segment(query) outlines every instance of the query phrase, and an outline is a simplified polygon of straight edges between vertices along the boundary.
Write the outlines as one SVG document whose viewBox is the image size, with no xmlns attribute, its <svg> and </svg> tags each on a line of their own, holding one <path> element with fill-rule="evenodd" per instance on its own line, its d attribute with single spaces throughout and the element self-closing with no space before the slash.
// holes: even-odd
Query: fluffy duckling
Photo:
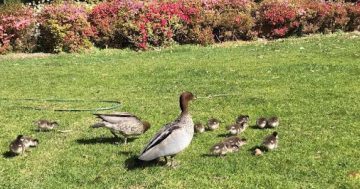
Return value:
<svg viewBox="0 0 360 189">
<path fill-rule="evenodd" d="M 256 122 L 257 127 L 261 129 L 265 128 L 267 124 L 267 122 L 266 118 L 262 117 L 261 117 L 257 119 Z"/>
<path fill-rule="evenodd" d="M 261 156 L 263 153 L 260 148 L 256 148 L 253 153 L 255 156 Z"/>
<path fill-rule="evenodd" d="M 205 132 L 205 126 L 204 125 L 200 123 L 196 123 L 194 126 L 194 128 L 196 133 L 201 133 Z"/>
<path fill-rule="evenodd" d="M 267 120 L 267 123 L 268 127 L 274 128 L 278 126 L 279 124 L 279 118 L 275 116 L 270 118 Z"/>
<path fill-rule="evenodd" d="M 59 125 L 58 124 L 56 121 L 41 120 L 36 121 L 34 122 L 38 127 L 38 131 L 48 131 L 52 130 Z"/>
<path fill-rule="evenodd" d="M 230 150 L 228 151 L 233 152 L 237 152 L 243 145 L 247 144 L 247 140 L 245 138 L 241 138 L 241 140 L 239 137 L 234 136 L 226 138 L 223 142 L 227 144 L 229 144 L 230 148 L 229 148 Z"/>
<path fill-rule="evenodd" d="M 188 106 L 190 101 L 197 98 L 190 92 L 183 92 L 180 96 L 180 105 L 181 113 L 179 117 L 172 122 L 164 125 L 155 135 L 144 148 L 141 152 L 138 159 L 144 161 L 150 161 L 156 159 L 160 157 L 165 157 L 167 165 L 174 166 L 173 157 L 185 149 L 189 146 L 192 140 L 194 132 L 194 124 L 191 116 L 189 112 L 189 108 Z M 172 162 L 168 162 L 167 156 L 170 156 Z"/>
<path fill-rule="evenodd" d="M 244 130 L 248 127 L 248 123 L 247 122 L 243 122 L 241 123 L 237 123 L 229 126 L 228 129 L 229 133 L 232 135 L 236 135 L 240 133 L 246 131 Z"/>
<path fill-rule="evenodd" d="M 127 144 L 127 138 L 131 137 L 138 136 L 144 133 L 151 127 L 149 123 L 145 121 L 142 121 L 137 117 L 136 116 L 126 112 L 116 112 L 118 113 L 106 114 L 93 114 L 102 120 L 101 122 L 96 123 L 90 127 L 95 128 L 97 128 L 104 127 L 109 129 L 116 139 L 118 137 L 117 133 L 118 134 L 122 135 L 124 138 L 124 144 Z"/>
<path fill-rule="evenodd" d="M 236 120 L 236 123 L 239 124 L 246 122 L 247 124 L 249 121 L 249 116 L 247 115 L 239 115 Z"/>
<path fill-rule="evenodd" d="M 215 118 L 212 118 L 208 120 L 207 125 L 209 130 L 214 130 L 219 128 L 220 122 L 219 120 Z"/>
<path fill-rule="evenodd" d="M 210 153 L 217 156 L 223 156 L 230 152 L 229 146 L 231 148 L 230 144 L 222 142 L 216 144 L 210 148 Z"/>
<path fill-rule="evenodd" d="M 262 144 L 262 146 L 266 148 L 268 150 L 272 150 L 278 147 L 278 134 L 276 131 L 274 132 L 270 135 L 266 136 Z"/>
<path fill-rule="evenodd" d="M 25 151 L 25 147 L 23 143 L 23 135 L 18 135 L 16 139 L 15 140 L 11 142 L 9 147 L 10 151 L 11 152 L 16 155 L 19 155 L 24 153 Z"/>
<path fill-rule="evenodd" d="M 39 141 L 36 139 L 32 139 L 31 137 L 27 137 L 22 135 L 18 135 L 16 139 L 15 140 L 11 142 L 9 147 L 10 151 L 11 152 L 17 155 L 21 155 L 22 154 L 30 147 L 36 147 L 38 145 Z"/>
</svg>

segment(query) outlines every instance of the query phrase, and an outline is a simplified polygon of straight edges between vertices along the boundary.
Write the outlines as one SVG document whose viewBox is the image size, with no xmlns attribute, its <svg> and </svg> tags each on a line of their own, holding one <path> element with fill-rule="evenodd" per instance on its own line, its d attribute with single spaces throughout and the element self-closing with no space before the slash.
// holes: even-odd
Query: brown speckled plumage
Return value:
<svg viewBox="0 0 360 189">
<path fill-rule="evenodd" d="M 16 155 L 20 155 L 24 153 L 27 149 L 31 147 L 35 147 L 37 146 L 39 142 L 37 139 L 33 139 L 33 138 L 21 135 L 18 135 L 16 139 L 10 143 L 9 148 L 10 152 L 14 153 Z"/>
<path fill-rule="evenodd" d="M 137 117 L 136 116 L 126 112 L 116 112 L 118 113 L 106 114 L 94 114 L 99 118 L 103 120 L 91 126 L 94 128 L 104 127 L 108 128 L 115 137 L 119 137 L 116 135 L 118 134 L 122 135 L 125 139 L 124 143 L 126 143 L 128 137 L 132 137 L 140 135 L 144 133 L 150 128 L 150 124 L 146 121 L 142 121 Z"/>
<path fill-rule="evenodd" d="M 247 115 L 239 115 L 236 120 L 236 123 L 239 124 L 246 122 L 247 124 L 249 121 L 249 116 Z"/>
<path fill-rule="evenodd" d="M 261 117 L 257 119 L 256 123 L 257 127 L 262 129 L 266 127 L 267 123 L 267 122 L 266 118 L 262 117 Z"/>
<path fill-rule="evenodd" d="M 35 123 L 37 126 L 39 131 L 47 131 L 52 130 L 59 125 L 58 124 L 56 121 L 41 120 L 37 120 L 39 121 L 35 121 Z"/>
<path fill-rule="evenodd" d="M 266 148 L 268 150 L 272 150 L 278 147 L 278 134 L 276 131 L 274 132 L 270 135 L 266 136 L 263 141 L 262 146 Z"/>
</svg>

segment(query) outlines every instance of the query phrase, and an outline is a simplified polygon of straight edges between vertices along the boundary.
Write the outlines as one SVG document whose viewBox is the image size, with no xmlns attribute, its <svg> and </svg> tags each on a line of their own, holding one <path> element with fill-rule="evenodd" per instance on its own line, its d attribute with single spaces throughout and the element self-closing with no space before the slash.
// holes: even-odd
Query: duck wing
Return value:
<svg viewBox="0 0 360 189">
<path fill-rule="evenodd" d="M 180 126 L 178 126 L 178 123 L 181 121 L 178 119 L 173 122 L 167 124 L 161 129 L 156 134 L 150 141 L 142 151 L 141 154 L 142 154 L 149 150 L 160 143 L 167 138 L 170 134 L 174 132 L 175 130 L 180 129 Z"/>
<path fill-rule="evenodd" d="M 124 119 L 128 120 L 130 118 L 131 120 L 131 118 L 139 120 L 139 118 L 132 114 L 127 112 L 117 112 L 113 113 L 97 114 L 92 114 L 105 121 L 111 123 L 118 123 L 123 121 Z"/>
</svg>

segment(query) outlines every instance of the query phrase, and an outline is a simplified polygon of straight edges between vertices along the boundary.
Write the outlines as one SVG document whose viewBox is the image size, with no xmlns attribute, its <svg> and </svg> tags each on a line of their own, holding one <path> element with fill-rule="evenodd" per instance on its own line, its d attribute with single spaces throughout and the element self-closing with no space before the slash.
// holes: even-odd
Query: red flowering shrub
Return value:
<svg viewBox="0 0 360 189">
<path fill-rule="evenodd" d="M 14 5 L 6 6 L 0 6 L 0 54 L 2 54 L 10 51 L 27 52 L 32 52 L 35 48 L 36 44 L 35 31 L 35 19 L 34 14 L 31 8 L 18 4 Z"/>
<path fill-rule="evenodd" d="M 84 6 L 68 3 L 62 4 L 54 4 L 45 6 L 38 17 L 40 33 L 39 40 L 39 45 L 42 51 L 47 52 L 79 52 L 92 46 L 89 38 L 93 35 L 90 24 L 88 21 L 88 15 L 86 10 Z"/>
<path fill-rule="evenodd" d="M 347 25 L 347 26 L 346 30 L 349 31 L 357 30 L 360 31 L 360 1 L 359 3 L 355 5 L 351 4 L 346 7 L 347 9 L 348 16 L 350 20 L 349 21 Z"/>
<path fill-rule="evenodd" d="M 175 40 L 181 43 L 197 43 L 205 45 L 213 43 L 216 41 L 221 41 L 241 39 L 247 39 L 251 38 L 251 30 L 254 25 L 254 19 L 251 15 L 255 7 L 253 2 L 248 0 L 205 0 L 199 1 L 183 0 L 183 13 L 188 16 L 189 20 L 182 20 L 182 27 L 177 30 Z"/>
<path fill-rule="evenodd" d="M 296 7 L 289 3 L 285 1 L 268 1 L 270 2 L 265 2 L 261 4 L 258 10 L 257 21 L 257 27 L 259 31 L 261 36 L 272 38 L 276 38 L 288 36 L 298 29 L 299 23 L 297 20 L 297 16 Z"/>
<path fill-rule="evenodd" d="M 119 10 L 127 6 L 127 4 L 133 1 L 113 0 L 115 1 L 108 1 L 97 4 L 92 10 L 89 16 L 89 20 L 92 26 L 92 28 L 95 34 L 92 39 L 96 45 L 103 48 L 106 47 L 114 47 L 119 48 L 123 46 L 123 38 L 117 34 L 116 29 L 116 23 L 119 18 Z"/>
<path fill-rule="evenodd" d="M 182 4 L 178 2 L 169 2 L 157 1 L 139 2 L 133 1 L 130 5 L 130 3 L 120 9 L 118 16 L 118 21 L 116 27 L 116 32 L 129 44 L 134 47 L 142 49 L 146 49 L 150 46 L 161 46 L 169 44 L 172 40 L 173 35 L 175 30 L 179 27 L 179 19 L 187 19 L 187 15 L 183 14 L 182 9 Z"/>
<path fill-rule="evenodd" d="M 311 33 L 322 32 L 326 33 L 335 31 L 337 29 L 344 29 L 349 19 L 347 16 L 347 12 L 344 4 L 340 3 L 316 2 L 309 3 L 300 5 L 302 7 L 299 12 L 299 17 L 301 24 L 301 33 L 307 34 Z"/>
</svg>

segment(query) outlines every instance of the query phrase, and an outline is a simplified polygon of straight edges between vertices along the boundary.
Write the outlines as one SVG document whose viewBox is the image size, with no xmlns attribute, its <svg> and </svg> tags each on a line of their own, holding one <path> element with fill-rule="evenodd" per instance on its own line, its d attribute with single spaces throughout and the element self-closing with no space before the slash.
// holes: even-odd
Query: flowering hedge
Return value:
<svg viewBox="0 0 360 189">
<path fill-rule="evenodd" d="M 68 3 L 62 4 L 54 4 L 45 6 L 38 16 L 39 28 L 40 32 L 39 41 L 39 46 L 42 51 L 47 52 L 78 52 L 91 47 L 92 43 L 90 42 L 90 38 L 93 34 L 91 27 L 90 22 L 88 22 L 88 15 L 87 11 L 84 6 Z"/>
<path fill-rule="evenodd" d="M 130 47 L 138 49 L 147 49 L 153 47 L 167 46 L 175 42 L 182 44 L 186 43 L 207 45 L 212 43 L 233 40 L 250 40 L 257 37 L 263 37 L 271 39 L 304 34 L 333 32 L 339 30 L 347 31 L 360 30 L 360 4 L 350 3 L 326 2 L 318 0 L 267 0 L 261 1 L 245 0 L 128 0 L 111 0 L 102 2 L 89 7 L 78 3 L 71 3 L 67 2 L 58 4 L 45 5 L 40 9 L 36 9 L 36 14 L 33 8 L 17 5 L 12 8 L 0 8 L 0 53 L 15 51 L 31 52 L 35 50 L 46 52 L 78 52 L 91 47 L 94 45 L 101 48 L 123 48 Z"/>
<path fill-rule="evenodd" d="M 35 49 L 35 19 L 33 10 L 31 8 L 20 5 L 11 6 L 7 6 L 1 7 L 0 12 L 0 54 L 2 54 L 10 51 L 31 52 Z"/>
</svg>

